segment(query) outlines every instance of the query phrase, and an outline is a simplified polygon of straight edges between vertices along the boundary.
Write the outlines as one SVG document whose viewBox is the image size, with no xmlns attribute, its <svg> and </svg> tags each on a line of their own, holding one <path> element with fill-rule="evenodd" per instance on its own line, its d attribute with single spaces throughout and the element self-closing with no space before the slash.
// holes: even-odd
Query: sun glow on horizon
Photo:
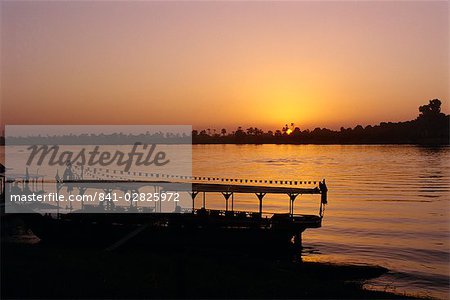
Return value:
<svg viewBox="0 0 450 300">
<path fill-rule="evenodd" d="M 2 89 L 1 125 L 11 124 L 190 124 L 195 128 L 225 128 L 234 129 L 238 126 L 274 129 L 291 119 L 300 129 L 353 127 L 357 125 L 373 125 L 385 121 L 405 121 L 417 117 L 418 107 L 431 99 L 440 98 L 444 112 L 449 111 L 448 76 L 448 3 L 352 2 L 146 2 L 28 2 L 4 1 L 0 3 L 2 43 L 1 53 Z"/>
</svg>

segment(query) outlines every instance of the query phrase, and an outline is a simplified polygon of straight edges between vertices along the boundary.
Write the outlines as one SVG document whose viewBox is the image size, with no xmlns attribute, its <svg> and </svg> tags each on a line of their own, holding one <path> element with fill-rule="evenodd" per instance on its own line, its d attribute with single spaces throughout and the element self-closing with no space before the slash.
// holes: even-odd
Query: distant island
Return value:
<svg viewBox="0 0 450 300">
<path fill-rule="evenodd" d="M 48 136 L 8 136 L 8 145 L 34 145 L 38 144 L 73 145 L 131 145 L 137 142 L 144 144 L 280 144 L 410 144 L 433 145 L 449 145 L 450 116 L 441 112 L 441 100 L 433 99 L 427 104 L 419 107 L 420 115 L 414 120 L 394 123 L 390 122 L 383 122 L 378 125 L 363 127 L 359 125 L 353 128 L 342 128 L 338 131 L 331 130 L 326 128 L 316 128 L 311 131 L 307 129 L 302 131 L 292 123 L 278 130 L 265 132 L 259 128 L 251 127 L 244 130 L 241 126 L 229 133 L 224 128 L 219 131 L 213 129 L 199 130 L 193 130 L 191 135 L 184 133 L 167 133 L 159 132 L 153 133 L 125 134 L 120 132 L 111 134 L 84 134 L 76 135 L 72 134 Z M 5 137 L 0 137 L 1 146 L 5 144 Z"/>
<path fill-rule="evenodd" d="M 228 134 L 224 128 L 218 133 L 214 130 L 193 130 L 192 137 L 193 144 L 416 144 L 439 145 L 449 145 L 449 141 L 450 115 L 446 115 L 441 112 L 441 101 L 438 99 L 432 99 L 429 104 L 418 107 L 420 113 L 415 120 L 394 123 L 392 122 L 383 122 L 378 125 L 363 127 L 359 125 L 352 129 L 343 127 L 338 131 L 331 130 L 326 128 L 316 128 L 311 131 L 308 129 L 302 131 L 299 127 L 295 127 L 292 122 L 290 127 L 286 124 L 282 129 L 264 132 L 263 130 L 257 128 L 251 127 L 245 130 L 239 127 L 234 131 Z"/>
</svg>

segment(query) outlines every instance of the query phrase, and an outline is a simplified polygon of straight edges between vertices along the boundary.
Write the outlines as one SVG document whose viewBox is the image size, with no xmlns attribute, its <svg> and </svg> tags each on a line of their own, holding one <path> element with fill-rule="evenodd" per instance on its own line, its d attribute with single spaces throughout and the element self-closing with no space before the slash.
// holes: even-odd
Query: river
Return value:
<svg viewBox="0 0 450 300">
<path fill-rule="evenodd" d="M 329 202 L 326 209 L 322 228 L 306 230 L 303 236 L 303 260 L 380 265 L 388 268 L 390 272 L 366 285 L 371 288 L 447 299 L 449 294 L 450 228 L 449 224 L 450 176 L 450 148 L 380 145 L 193 145 L 193 169 L 194 175 L 236 178 L 287 180 L 320 180 L 325 178 L 329 189 Z M 317 213 L 318 205 L 317 197 L 300 196 L 295 202 L 295 213 Z M 265 199 L 263 211 L 271 212 L 288 212 L 288 196 L 271 197 Z M 257 209 L 257 197 L 236 197 L 236 209 Z M 208 199 L 209 206 L 224 207 L 223 197 Z"/>
</svg>

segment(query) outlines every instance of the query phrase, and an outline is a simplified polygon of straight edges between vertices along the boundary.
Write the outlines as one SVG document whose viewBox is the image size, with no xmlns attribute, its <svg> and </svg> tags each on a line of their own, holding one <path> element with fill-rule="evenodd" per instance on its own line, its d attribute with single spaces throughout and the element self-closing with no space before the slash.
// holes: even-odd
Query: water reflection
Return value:
<svg viewBox="0 0 450 300">
<path fill-rule="evenodd" d="M 330 203 L 326 211 L 322 229 L 306 230 L 303 237 L 303 259 L 349 263 L 366 263 L 385 266 L 391 269 L 390 275 L 373 282 L 375 286 L 393 285 L 390 281 L 395 275 L 394 287 L 397 292 L 419 293 L 446 299 L 449 292 L 449 265 L 450 233 L 448 224 L 449 216 L 450 176 L 449 172 L 450 152 L 449 147 L 386 146 L 375 145 L 349 146 L 332 145 L 328 146 L 265 145 L 261 146 L 247 145 L 231 145 L 211 146 L 194 146 L 194 173 L 207 175 L 222 174 L 226 176 L 253 176 L 258 178 L 315 179 L 327 178 Z M 283 197 L 271 199 L 266 205 L 273 211 L 282 211 L 288 208 Z M 313 207 L 313 203 L 306 196 L 296 203 L 296 211 L 303 212 Z M 255 200 L 243 197 L 242 202 L 249 206 L 255 205 Z"/>
</svg>

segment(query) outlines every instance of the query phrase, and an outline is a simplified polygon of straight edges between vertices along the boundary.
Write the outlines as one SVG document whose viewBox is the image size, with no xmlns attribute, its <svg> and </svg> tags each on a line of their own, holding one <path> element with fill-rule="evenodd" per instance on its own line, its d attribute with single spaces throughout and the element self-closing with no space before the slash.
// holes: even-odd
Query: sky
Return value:
<svg viewBox="0 0 450 300">
<path fill-rule="evenodd" d="M 292 122 L 302 129 L 320 127 L 336 129 L 389 121 L 413 120 L 418 114 L 418 107 L 435 98 L 443 100 L 443 111 L 449 114 L 449 1 L 420 2 L 394 1 L 309 2 L 253 1 L 156 2 L 144 1 L 71 1 L 57 2 L 1 1 L 1 124 L 149 124 L 192 125 L 195 129 L 211 128 L 232 130 L 238 126 L 277 129 Z"/>
</svg>

